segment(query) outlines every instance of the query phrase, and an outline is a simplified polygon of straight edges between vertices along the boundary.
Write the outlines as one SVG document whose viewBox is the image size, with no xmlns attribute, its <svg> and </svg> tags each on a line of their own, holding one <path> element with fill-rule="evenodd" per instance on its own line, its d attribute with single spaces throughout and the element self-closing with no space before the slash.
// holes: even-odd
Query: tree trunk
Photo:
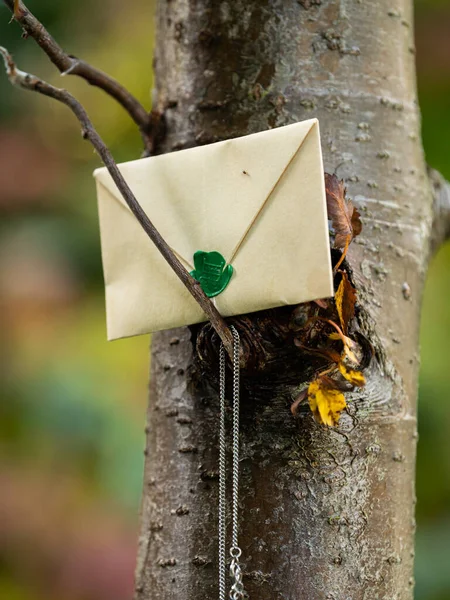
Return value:
<svg viewBox="0 0 450 600">
<path fill-rule="evenodd" d="M 255 132 L 313 117 L 319 117 L 326 170 L 346 180 L 348 192 L 362 213 L 363 233 L 350 248 L 347 267 L 358 290 L 357 330 L 373 346 L 373 355 L 365 371 L 367 385 L 361 391 L 347 394 L 349 406 L 336 429 L 325 429 L 314 422 L 308 410 L 295 420 L 288 409 L 300 386 L 311 377 L 312 361 L 287 339 L 286 308 L 239 321 L 248 327 L 249 351 L 256 353 L 255 338 L 260 339 L 265 355 L 248 375 L 243 373 L 241 531 L 246 589 L 253 600 L 409 600 L 413 598 L 414 474 L 415 464 L 419 313 L 432 218 L 432 198 L 420 142 L 420 126 L 415 83 L 412 1 L 408 0 L 365 2 L 358 0 L 241 0 L 217 2 L 210 0 L 160 0 L 157 20 L 156 73 L 156 108 L 166 111 L 168 130 L 159 150 L 165 152 Z M 213 374 L 217 368 L 214 352 L 197 359 L 194 344 L 203 338 L 197 330 L 183 329 L 154 335 L 142 518 L 136 582 L 137 600 L 205 600 L 217 597 L 217 461 L 218 401 Z"/>
</svg>

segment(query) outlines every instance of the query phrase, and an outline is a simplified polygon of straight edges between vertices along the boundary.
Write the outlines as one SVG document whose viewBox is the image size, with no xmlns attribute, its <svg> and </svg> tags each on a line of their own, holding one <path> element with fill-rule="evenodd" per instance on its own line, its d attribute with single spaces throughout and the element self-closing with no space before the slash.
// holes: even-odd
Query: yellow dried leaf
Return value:
<svg viewBox="0 0 450 600">
<path fill-rule="evenodd" d="M 348 337 L 341 333 L 333 332 L 329 335 L 329 339 L 336 340 L 340 339 L 343 343 L 343 355 L 341 358 L 341 360 L 346 357 L 351 362 L 355 365 L 359 364 L 358 358 L 357 358 L 354 350 L 356 346 L 355 342 Z"/>
<path fill-rule="evenodd" d="M 321 379 L 316 379 L 309 384 L 308 391 L 308 398 L 310 407 L 317 422 L 324 425 L 333 426 L 337 425 L 339 420 L 340 414 L 346 406 L 346 402 L 344 396 L 340 391 L 325 385 Z"/>
<path fill-rule="evenodd" d="M 338 366 L 341 373 L 351 384 L 355 386 L 362 387 L 365 385 L 365 378 L 362 372 L 355 370 L 347 368 L 341 361 Z"/>
</svg>

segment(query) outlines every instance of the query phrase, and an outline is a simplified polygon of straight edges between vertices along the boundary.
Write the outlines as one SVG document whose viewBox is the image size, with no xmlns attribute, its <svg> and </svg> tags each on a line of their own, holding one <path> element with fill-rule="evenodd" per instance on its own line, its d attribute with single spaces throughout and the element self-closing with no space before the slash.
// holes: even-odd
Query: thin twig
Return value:
<svg viewBox="0 0 450 600">
<path fill-rule="evenodd" d="M 444 242 L 450 239 L 450 184 L 440 173 L 433 169 L 429 168 L 428 173 L 434 196 L 433 210 L 434 208 L 433 220 L 430 243 L 431 245 L 431 253 L 434 254 Z"/>
<path fill-rule="evenodd" d="M 13 19 L 18 22 L 27 36 L 32 37 L 47 55 L 51 61 L 63 75 L 76 75 L 87 81 L 88 83 L 101 89 L 116 100 L 128 113 L 140 129 L 146 151 L 151 154 L 153 147 L 153 117 L 131 93 L 114 79 L 102 71 L 79 59 L 66 53 L 59 45 L 42 24 L 29 10 L 21 0 L 3 0 L 5 4 L 13 14 Z"/>
<path fill-rule="evenodd" d="M 226 348 L 228 354 L 232 357 L 233 341 L 231 333 L 222 317 L 213 304 L 203 291 L 199 283 L 191 276 L 178 259 L 144 212 L 119 170 L 111 153 L 93 126 L 84 107 L 67 90 L 54 87 L 33 75 L 20 71 L 16 66 L 9 52 L 4 48 L 0 46 L 0 53 L 3 57 L 8 78 L 13 85 L 42 94 L 63 103 L 74 113 L 81 125 L 83 138 L 89 140 L 101 158 L 124 199 L 144 230 L 176 274 L 192 295 L 206 315 Z"/>
</svg>

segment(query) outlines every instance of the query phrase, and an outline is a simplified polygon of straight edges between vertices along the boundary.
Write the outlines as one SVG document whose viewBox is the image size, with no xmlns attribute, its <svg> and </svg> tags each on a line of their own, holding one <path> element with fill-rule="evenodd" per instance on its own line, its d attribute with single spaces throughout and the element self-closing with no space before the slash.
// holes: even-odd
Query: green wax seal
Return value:
<svg viewBox="0 0 450 600">
<path fill-rule="evenodd" d="M 233 268 L 231 264 L 226 265 L 226 261 L 222 255 L 216 251 L 207 252 L 199 250 L 194 255 L 194 265 L 195 269 L 190 273 L 192 277 L 199 281 L 203 290 L 208 297 L 213 297 L 223 292 L 229 283 L 233 273 Z"/>
</svg>

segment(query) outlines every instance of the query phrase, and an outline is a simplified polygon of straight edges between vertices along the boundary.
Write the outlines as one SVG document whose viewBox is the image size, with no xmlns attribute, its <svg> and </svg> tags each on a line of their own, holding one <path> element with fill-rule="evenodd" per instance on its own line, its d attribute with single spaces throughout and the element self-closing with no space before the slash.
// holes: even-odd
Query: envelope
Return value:
<svg viewBox="0 0 450 600">
<path fill-rule="evenodd" d="M 195 275 L 212 273 L 214 291 L 218 290 L 214 276 L 221 277 L 225 288 L 210 298 L 224 317 L 333 296 L 333 286 L 323 170 L 318 121 L 314 119 L 238 138 L 158 156 L 136 160 L 119 165 L 119 169 L 147 215 L 187 269 Z M 116 339 L 206 321 L 205 314 L 160 254 L 129 209 L 106 169 L 101 167 L 94 172 L 97 186 L 102 255 L 105 285 L 108 339 Z"/>
</svg>

